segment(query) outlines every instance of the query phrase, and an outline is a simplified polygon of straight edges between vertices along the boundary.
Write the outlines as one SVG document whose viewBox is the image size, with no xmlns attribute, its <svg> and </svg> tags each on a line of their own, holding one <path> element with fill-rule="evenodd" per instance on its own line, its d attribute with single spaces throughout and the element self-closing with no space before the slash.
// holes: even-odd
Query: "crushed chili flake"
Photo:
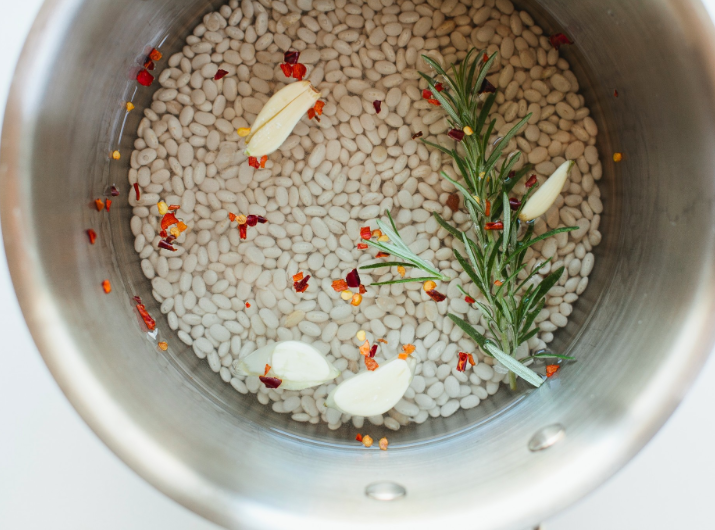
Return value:
<svg viewBox="0 0 715 530">
<path fill-rule="evenodd" d="M 293 276 L 293 281 L 296 282 L 302 280 L 304 276 L 303 272 L 299 272 Z"/>
<path fill-rule="evenodd" d="M 249 214 L 246 218 L 246 223 L 248 226 L 255 227 L 258 222 L 257 216 L 252 214 Z"/>
<path fill-rule="evenodd" d="M 368 291 L 367 290 L 365 286 L 361 284 L 359 287 L 359 292 L 360 294 L 364 294 Z"/>
<path fill-rule="evenodd" d="M 496 92 L 496 88 L 489 80 L 485 79 L 484 80 L 480 88 L 479 93 L 494 93 Z"/>
<path fill-rule="evenodd" d="M 423 136 L 423 132 L 422 131 L 418 131 L 418 132 L 412 135 L 412 139 L 416 139 L 419 138 Z"/>
<path fill-rule="evenodd" d="M 293 50 L 289 50 L 284 53 L 284 62 L 289 64 L 292 65 L 297 64 L 299 59 L 300 53 L 300 51 Z"/>
<path fill-rule="evenodd" d="M 380 238 L 383 235 L 381 230 L 377 229 L 372 231 L 372 237 Z"/>
<path fill-rule="evenodd" d="M 368 245 L 364 243 L 358 243 L 356 248 L 359 250 L 364 250 L 368 248 Z"/>
<path fill-rule="evenodd" d="M 181 232 L 178 227 L 179 226 L 172 226 L 169 231 L 171 235 L 175 238 L 177 238 L 180 236 Z"/>
<path fill-rule="evenodd" d="M 372 104 L 373 104 L 373 109 L 374 107 L 376 113 L 379 114 L 381 111 L 381 100 L 374 100 Z"/>
<path fill-rule="evenodd" d="M 509 199 L 509 203 L 510 209 L 514 211 L 518 210 L 521 205 L 521 201 L 513 197 Z"/>
<path fill-rule="evenodd" d="M 159 249 L 160 248 L 174 252 L 178 249 L 175 248 L 166 241 L 164 240 L 160 240 L 158 244 Z"/>
<path fill-rule="evenodd" d="M 364 356 L 368 356 L 370 351 L 370 345 L 368 340 L 365 340 L 362 345 L 360 345 L 359 349 L 359 353 Z"/>
<path fill-rule="evenodd" d="M 266 364 L 264 370 L 264 376 L 266 376 L 270 370 L 271 368 L 272 367 L 268 364 Z"/>
<path fill-rule="evenodd" d="M 246 308 L 250 308 L 251 306 L 252 305 L 248 302 L 246 302 L 245 305 Z"/>
<path fill-rule="evenodd" d="M 263 155 L 260 160 L 260 165 L 259 163 L 260 168 L 265 168 L 268 157 L 267 155 Z"/>
<path fill-rule="evenodd" d="M 177 225 L 177 227 L 180 233 L 185 231 L 188 227 L 187 226 L 183 221 L 179 221 L 179 222 Z"/>
<path fill-rule="evenodd" d="M 433 280 L 428 280 L 424 282 L 423 287 L 423 288 L 425 292 L 432 290 L 436 288 L 436 284 Z"/>
<path fill-rule="evenodd" d="M 379 258 L 388 257 L 391 255 L 389 254 L 381 251 L 376 254 L 376 258 Z"/>
<path fill-rule="evenodd" d="M 268 220 L 264 217 L 263 216 L 257 215 L 257 222 L 261 224 L 265 224 L 267 221 Z"/>
<path fill-rule="evenodd" d="M 297 293 L 302 293 L 306 291 L 308 287 L 308 280 L 309 280 L 311 276 L 307 274 L 307 276 L 299 281 L 294 281 L 294 288 Z"/>
<path fill-rule="evenodd" d="M 309 120 L 315 119 L 319 122 L 320 120 L 316 115 L 314 108 L 310 108 L 312 109 L 308 109 L 307 114 Z"/>
<path fill-rule="evenodd" d="M 369 354 L 369 358 L 374 358 L 376 354 L 378 346 L 379 345 L 375 344 L 371 347 Z"/>
<path fill-rule="evenodd" d="M 487 53 L 486 52 L 483 54 L 482 61 L 486 63 L 489 59 L 489 57 Z"/>
<path fill-rule="evenodd" d="M 504 226 L 502 221 L 497 221 L 495 222 L 490 222 L 485 224 L 485 230 L 503 230 Z"/>
<path fill-rule="evenodd" d="M 109 211 L 111 207 L 112 201 L 111 199 L 107 199 L 105 205 L 107 211 Z"/>
<path fill-rule="evenodd" d="M 575 43 L 563 33 L 557 33 L 549 37 L 549 41 L 554 49 L 559 50 L 562 45 L 570 45 Z"/>
<path fill-rule="evenodd" d="M 619 94 L 617 89 L 614 89 L 614 97 L 619 97 Z"/>
<path fill-rule="evenodd" d="M 180 209 L 181 206 L 179 205 L 172 205 L 174 204 L 168 206 L 168 208 L 169 211 L 175 211 L 179 209 Z"/>
<path fill-rule="evenodd" d="M 361 442 L 362 442 L 363 438 L 361 434 L 359 432 L 356 436 L 356 441 Z"/>
<path fill-rule="evenodd" d="M 140 198 L 141 195 L 138 183 L 134 183 L 133 186 L 133 187 L 135 191 L 136 199 L 137 201 L 141 199 Z"/>
<path fill-rule="evenodd" d="M 348 285 L 348 287 L 353 288 L 358 288 L 361 282 L 357 269 L 354 269 L 348 273 L 346 277 L 346 281 Z"/>
<path fill-rule="evenodd" d="M 381 339 L 377 339 L 377 341 L 385 344 L 388 344 L 388 341 L 384 339 L 380 338 Z"/>
<path fill-rule="evenodd" d="M 498 287 L 503 285 L 503 282 L 500 280 L 495 280 L 494 283 L 495 286 L 499 286 Z"/>
<path fill-rule="evenodd" d="M 165 230 L 169 227 L 173 225 L 178 223 L 178 220 L 174 214 L 170 212 L 168 212 L 162 217 L 161 224 L 161 228 Z"/>
<path fill-rule="evenodd" d="M 348 287 L 347 283 L 344 279 L 340 279 L 338 280 L 334 280 L 331 285 L 335 292 L 341 292 L 347 289 Z"/>
<path fill-rule="evenodd" d="M 251 131 L 251 129 L 246 127 L 242 127 L 237 129 L 237 133 L 239 136 L 240 137 L 245 137 L 249 135 Z"/>
<path fill-rule="evenodd" d="M 293 72 L 293 68 L 291 64 L 282 63 L 281 65 L 280 63 L 280 67 L 286 77 L 291 77 Z"/>
<path fill-rule="evenodd" d="M 560 369 L 560 365 L 547 365 L 546 370 L 546 376 L 549 378 L 553 376 Z"/>
<path fill-rule="evenodd" d="M 103 210 L 105 206 L 104 202 L 100 199 L 99 198 L 94 201 L 94 203 L 97 210 L 98 211 L 99 211 Z"/>
<path fill-rule="evenodd" d="M 373 439 L 368 435 L 364 435 L 366 436 L 362 437 L 362 442 L 364 446 L 368 448 L 372 446 L 373 444 Z"/>
<path fill-rule="evenodd" d="M 155 61 L 161 60 L 163 56 L 163 54 L 156 49 L 154 47 L 149 54 L 149 58 L 150 58 Z"/>
<path fill-rule="evenodd" d="M 260 167 L 259 164 L 258 160 L 256 157 L 250 156 L 248 158 L 248 162 L 249 166 L 257 169 Z"/>
<path fill-rule="evenodd" d="M 357 294 L 353 294 L 350 304 L 354 306 L 359 306 L 362 301 L 362 296 L 363 295 L 355 293 Z"/>
<path fill-rule="evenodd" d="M 102 281 L 102 287 L 105 293 L 109 294 L 111 291 L 112 290 L 110 281 L 106 279 Z"/>
<path fill-rule="evenodd" d="M 126 102 L 126 110 L 129 112 L 135 108 L 134 104 L 131 102 Z"/>
<path fill-rule="evenodd" d="M 360 228 L 360 237 L 365 240 L 369 240 L 371 237 L 372 232 L 368 225 Z"/>
<path fill-rule="evenodd" d="M 409 355 L 405 353 L 400 353 L 399 355 L 398 353 L 398 358 L 402 360 L 406 360 L 407 359 Z"/>
<path fill-rule="evenodd" d="M 423 99 L 431 99 L 433 94 L 432 93 L 431 91 L 427 89 L 423 89 L 422 94 Z"/>
<path fill-rule="evenodd" d="M 476 300 L 473 298 L 469 296 L 465 296 L 465 300 L 468 304 L 472 304 L 475 303 Z"/>
<path fill-rule="evenodd" d="M 166 351 L 168 348 L 168 343 L 164 341 L 160 341 L 159 343 L 158 341 L 158 346 L 162 351 Z"/>
<path fill-rule="evenodd" d="M 235 221 L 237 217 L 236 214 L 230 212 L 229 211 L 228 216 L 231 222 L 233 222 Z"/>
<path fill-rule="evenodd" d="M 442 294 L 434 289 L 427 291 L 427 295 L 431 297 L 435 302 L 440 302 L 446 299 L 446 296 Z"/>
<path fill-rule="evenodd" d="M 415 345 L 411 344 L 406 344 L 404 345 L 403 346 L 403 351 L 408 355 L 409 355 L 414 352 L 416 348 Z"/>
<path fill-rule="evenodd" d="M 456 369 L 459 372 L 464 372 L 466 368 L 466 365 L 468 361 L 468 354 L 464 352 L 459 352 L 459 359 L 457 364 Z"/>
<path fill-rule="evenodd" d="M 455 213 L 458 209 L 460 200 L 458 194 L 454 193 L 453 193 L 448 196 L 448 197 L 446 201 L 446 206 L 448 206 Z"/>
<path fill-rule="evenodd" d="M 143 86 L 147 87 L 151 85 L 154 79 L 154 76 L 150 74 L 148 70 L 142 68 L 138 73 L 136 78 L 137 82 Z"/>
<path fill-rule="evenodd" d="M 618 152 L 613 154 L 613 161 L 617 163 L 622 161 L 623 157 L 622 153 Z"/>
<path fill-rule="evenodd" d="M 121 158 L 121 154 L 120 151 L 116 150 L 114 150 L 111 154 L 111 158 L 115 160 L 119 160 Z"/>
<path fill-rule="evenodd" d="M 465 135 L 464 131 L 457 129 L 450 129 L 447 134 L 448 136 L 458 142 L 462 141 Z"/>
<path fill-rule="evenodd" d="M 214 80 L 219 80 L 223 78 L 227 75 L 228 75 L 228 71 L 221 69 L 219 69 L 215 75 L 214 78 Z"/>
<path fill-rule="evenodd" d="M 369 371 L 373 371 L 380 367 L 379 366 L 379 365 L 373 358 L 369 357 L 365 357 L 364 359 L 365 363 L 366 366 Z"/>
<path fill-rule="evenodd" d="M 441 103 L 436 99 L 428 99 L 428 103 L 429 103 L 436 106 L 441 106 Z"/>
<path fill-rule="evenodd" d="M 485 208 L 485 214 L 488 218 L 490 216 L 491 210 L 491 205 L 490 201 L 486 201 Z"/>
<path fill-rule="evenodd" d="M 120 192 L 118 188 L 114 185 L 113 184 L 110 188 L 110 195 L 115 197 L 120 195 Z"/>
<path fill-rule="evenodd" d="M 386 437 L 384 437 L 379 440 L 379 444 L 380 450 L 386 451 L 388 447 L 388 443 L 389 443 Z"/>
<path fill-rule="evenodd" d="M 306 74 L 307 73 L 307 69 L 305 65 L 301 64 L 295 64 L 292 68 L 292 72 L 293 76 L 296 80 L 301 81 Z"/>
<path fill-rule="evenodd" d="M 150 316 L 145 307 L 141 302 L 141 300 L 139 297 L 135 297 L 135 301 L 137 301 L 136 307 L 145 324 L 149 331 L 153 331 L 156 327 L 156 323 L 152 317 Z"/>
<path fill-rule="evenodd" d="M 537 178 L 535 174 L 534 174 L 526 181 L 525 186 L 525 187 L 530 188 L 536 184 L 537 180 Z"/>
<path fill-rule="evenodd" d="M 398 274 L 400 274 L 403 279 L 406 273 L 406 270 L 404 266 L 398 266 L 397 269 Z"/>
<path fill-rule="evenodd" d="M 282 380 L 278 378 L 274 377 L 259 376 L 259 380 L 264 384 L 266 388 L 273 389 L 278 388 L 282 384 Z"/>
<path fill-rule="evenodd" d="M 321 101 L 317 101 L 314 106 L 315 113 L 318 115 L 322 115 L 323 110 L 325 103 L 326 102 Z"/>
<path fill-rule="evenodd" d="M 86 230 L 90 244 L 94 245 L 96 241 L 97 236 L 96 232 L 92 229 L 88 229 L 87 232 Z"/>
<path fill-rule="evenodd" d="M 442 83 L 441 82 L 436 84 L 435 83 L 435 88 L 438 92 L 442 92 L 444 89 L 444 87 Z"/>
</svg>

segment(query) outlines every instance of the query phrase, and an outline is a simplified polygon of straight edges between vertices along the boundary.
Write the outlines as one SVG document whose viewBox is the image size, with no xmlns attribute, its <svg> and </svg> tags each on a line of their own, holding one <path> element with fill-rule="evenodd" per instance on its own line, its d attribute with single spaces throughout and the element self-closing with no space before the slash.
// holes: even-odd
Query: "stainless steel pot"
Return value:
<svg viewBox="0 0 715 530">
<path fill-rule="evenodd" d="M 715 341 L 715 238 L 713 212 L 715 153 L 715 36 L 707 14 L 698 0 L 542 0 L 528 5 L 547 31 L 565 30 L 577 43 L 565 53 L 576 67 L 602 131 L 600 146 L 605 160 L 614 149 L 626 155 L 621 165 L 605 164 L 603 238 L 589 289 L 577 305 L 574 323 L 561 334 L 559 347 L 580 360 L 539 390 L 512 395 L 503 391 L 483 407 L 391 434 L 389 452 L 366 451 L 349 442 L 349 435 L 292 423 L 235 392 L 174 339 L 169 352 L 161 353 L 139 328 L 130 298 L 135 293 L 152 300 L 132 246 L 126 199 L 126 160 L 110 163 L 108 153 L 118 142 L 128 155 L 135 128 L 140 115 L 135 111 L 124 121 L 121 103 L 134 96 L 135 59 L 160 42 L 166 51 L 182 38 L 198 17 L 219 4 L 187 0 L 48 0 L 36 21 L 17 69 L 2 135 L 2 227 L 13 279 L 28 324 L 49 368 L 74 406 L 105 443 L 138 473 L 168 495 L 205 517 L 231 528 L 398 529 L 447 528 L 456 524 L 483 529 L 517 529 L 532 525 L 588 493 L 615 472 L 644 445 L 678 404 Z M 108 215 L 99 215 L 88 206 L 113 181 L 125 192 Z M 109 277 L 115 289 L 110 297 L 101 293 L 100 282 Z M 88 245 L 85 229 L 99 232 L 97 245 Z M 149 99 L 145 89 L 134 99 L 140 109 Z M 157 306 L 148 309 L 160 318 Z"/>
</svg>

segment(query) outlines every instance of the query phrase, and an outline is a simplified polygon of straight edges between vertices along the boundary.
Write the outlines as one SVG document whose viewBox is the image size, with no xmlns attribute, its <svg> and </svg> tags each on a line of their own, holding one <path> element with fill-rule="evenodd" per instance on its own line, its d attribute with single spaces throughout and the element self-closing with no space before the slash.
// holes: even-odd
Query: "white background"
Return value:
<svg viewBox="0 0 715 530">
<path fill-rule="evenodd" d="M 43 528 L 58 530 L 152 530 L 170 528 L 174 530 L 218 530 L 216 526 L 207 522 L 165 497 L 140 479 L 100 442 L 69 405 L 42 362 L 22 317 L 11 285 L 3 248 L 0 244 L 0 360 L 0 528 L 11 530 L 33 530 Z M 544 530 L 670 530 L 674 528 L 686 530 L 713 529 L 715 524 L 708 516 L 715 491 L 711 478 L 715 472 L 715 454 L 712 449 L 715 431 L 712 405 L 715 401 L 715 362 L 711 361 L 684 403 L 664 428 L 639 456 L 607 484 L 575 506 L 544 524 Z M 41 0 L 3 1 L 0 31 L 0 115 L 4 107 L 12 71 Z M 711 13 L 715 13 L 715 0 L 706 0 Z"/>
</svg>

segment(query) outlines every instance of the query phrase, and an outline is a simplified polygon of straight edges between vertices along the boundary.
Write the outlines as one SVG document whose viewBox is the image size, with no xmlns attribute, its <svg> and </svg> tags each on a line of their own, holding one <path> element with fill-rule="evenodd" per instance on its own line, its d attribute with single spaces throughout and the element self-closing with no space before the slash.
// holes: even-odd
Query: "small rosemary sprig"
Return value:
<svg viewBox="0 0 715 530">
<path fill-rule="evenodd" d="M 561 278 L 565 267 L 552 271 L 539 284 L 533 279 L 551 259 L 539 263 L 521 280 L 518 275 L 529 265 L 524 261 L 528 247 L 557 234 L 577 229 L 573 227 L 558 228 L 535 236 L 533 222 L 523 223 L 518 217 L 529 198 L 539 185 L 534 178 L 521 200 L 509 199 L 509 193 L 531 168 L 527 165 L 519 171 L 512 170 L 522 154 L 516 151 L 500 160 L 509 142 L 529 120 L 531 114 L 527 115 L 504 136 L 488 145 L 497 121 L 486 122 L 496 98 L 495 90 L 484 98 L 485 88 L 494 88 L 485 80 L 497 54 L 489 56 L 472 48 L 458 66 L 451 65 L 451 75 L 429 56 L 421 56 L 434 70 L 435 76 L 419 72 L 428 84 L 431 98 L 436 99 L 445 111 L 451 129 L 448 136 L 456 140 L 453 150 L 423 139 L 424 143 L 450 156 L 455 162 L 464 182 L 458 182 L 443 171 L 441 175 L 460 192 L 472 220 L 466 232 L 450 224 L 435 212 L 434 216 L 441 227 L 464 245 L 466 257 L 454 246 L 454 256 L 481 294 L 481 300 L 474 301 L 487 322 L 489 338 L 463 319 L 450 313 L 449 318 L 469 336 L 488 355 L 492 356 L 510 371 L 510 387 L 516 389 L 516 375 L 537 387 L 543 383 L 543 378 L 513 357 L 517 347 L 537 334 L 540 329 L 533 322 L 544 306 L 546 294 Z M 401 238 L 389 212 L 390 227 L 378 219 L 378 228 L 390 238 L 390 243 L 369 240 L 367 243 L 403 261 L 379 263 L 360 267 L 366 269 L 390 266 L 414 267 L 426 272 L 429 276 L 381 282 L 373 285 L 433 280 L 452 281 L 431 264 L 411 251 Z M 564 355 L 541 354 L 537 356 L 572 360 Z M 471 299 L 467 291 L 460 286 L 460 290 Z"/>
</svg>

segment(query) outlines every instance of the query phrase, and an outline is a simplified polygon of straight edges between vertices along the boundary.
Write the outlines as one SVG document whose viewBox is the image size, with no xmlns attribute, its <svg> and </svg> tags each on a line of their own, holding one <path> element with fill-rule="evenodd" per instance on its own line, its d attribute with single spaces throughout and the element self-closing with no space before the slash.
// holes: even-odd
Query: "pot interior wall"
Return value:
<svg viewBox="0 0 715 530">
<path fill-rule="evenodd" d="M 264 528 L 272 516 L 276 528 L 308 522 L 318 529 L 338 521 L 350 527 L 418 528 L 447 523 L 467 514 L 485 523 L 483 528 L 513 528 L 534 522 L 598 485 L 639 449 L 670 412 L 712 346 L 712 231 L 702 228 L 712 226 L 714 146 L 712 83 L 697 20 L 705 14 L 697 2 L 616 0 L 548 0 L 524 4 L 547 32 L 566 31 L 577 43 L 563 52 L 580 78 L 582 90 L 600 128 L 599 147 L 606 172 L 601 184 L 605 206 L 594 272 L 568 327 L 559 332 L 553 348 L 577 357 L 578 362 L 538 391 L 501 392 L 478 408 L 389 433 L 391 449 L 388 453 L 360 451 L 345 433 L 293 422 L 233 390 L 168 332 L 158 332 L 172 347 L 164 354 L 141 332 L 130 297 L 140 295 L 162 330 L 167 329 L 133 249 L 126 198 L 128 157 L 141 113 L 134 111 L 124 121 L 123 102 L 132 98 L 140 111 L 150 102 L 150 90 L 136 88 L 137 59 L 159 43 L 164 51 L 177 49 L 200 16 L 222 4 L 190 0 L 56 1 L 42 12 L 48 25 L 53 5 L 56 31 L 44 37 L 52 46 L 50 67 L 34 80 L 29 104 L 8 111 L 24 120 L 23 128 L 4 132 L 4 157 L 15 139 L 21 142 L 12 195 L 17 202 L 3 204 L 3 228 L 19 297 L 37 343 L 63 389 L 98 434 L 135 469 L 177 500 L 214 520 L 232 527 Z M 568 433 L 563 443 L 538 455 L 527 451 L 527 442 L 541 426 L 563 423 Z M 364 486 L 377 480 L 398 481 L 409 493 L 398 503 L 379 504 L 363 496 Z M 109 215 L 100 215 L 89 206 L 113 182 L 123 190 Z M 88 246 L 84 230 L 91 227 L 99 233 L 97 245 Z M 102 294 L 100 284 L 107 277 L 115 287 L 111 297 Z M 110 163 L 108 153 L 119 143 L 124 158 Z M 626 154 L 620 166 L 609 162 L 613 150 Z M 15 85 L 18 100 L 24 87 Z"/>
</svg>

